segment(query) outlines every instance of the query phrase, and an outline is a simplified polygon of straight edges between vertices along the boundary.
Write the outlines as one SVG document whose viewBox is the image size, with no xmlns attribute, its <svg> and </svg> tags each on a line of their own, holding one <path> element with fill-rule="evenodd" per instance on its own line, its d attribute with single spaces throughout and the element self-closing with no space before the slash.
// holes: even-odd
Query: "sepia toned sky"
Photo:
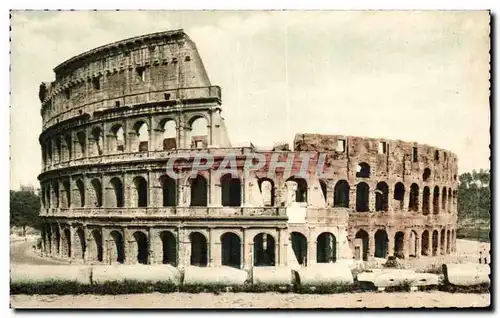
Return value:
<svg viewBox="0 0 500 318">
<path fill-rule="evenodd" d="M 38 138 L 41 131 L 40 103 L 38 99 L 39 82 L 54 80 L 52 68 L 73 56 L 103 44 L 147 33 L 182 28 L 196 43 L 212 84 L 222 86 L 223 114 L 232 144 L 251 142 L 257 145 L 270 145 L 279 141 L 292 142 L 295 133 L 317 133 L 365 136 L 413 141 L 451 150 L 459 156 L 459 173 L 490 166 L 489 64 L 489 16 L 487 11 L 414 11 L 218 11 L 120 11 L 12 12 L 11 25 L 11 190 L 23 184 L 38 185 L 37 177 L 41 169 L 41 153 Z"/>
</svg>

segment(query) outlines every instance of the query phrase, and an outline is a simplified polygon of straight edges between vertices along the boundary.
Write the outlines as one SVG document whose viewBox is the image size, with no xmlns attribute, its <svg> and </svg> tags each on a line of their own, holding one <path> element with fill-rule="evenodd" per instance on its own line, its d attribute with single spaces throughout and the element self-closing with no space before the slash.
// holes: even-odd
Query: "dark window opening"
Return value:
<svg viewBox="0 0 500 318">
<path fill-rule="evenodd" d="M 191 206 L 207 206 L 207 182 L 205 178 L 200 175 L 197 175 L 196 178 L 192 179 L 191 182 Z"/>
<path fill-rule="evenodd" d="M 115 101 L 115 107 L 120 107 L 120 101 Z"/>
<path fill-rule="evenodd" d="M 275 241 L 272 235 L 261 233 L 254 237 L 253 241 L 254 245 L 254 263 L 253 261 L 254 266 L 275 266 Z"/>
<path fill-rule="evenodd" d="M 424 215 L 428 215 L 430 211 L 430 191 L 429 187 L 424 187 L 423 196 L 423 203 L 422 210 Z"/>
<path fill-rule="evenodd" d="M 381 154 L 386 154 L 387 152 L 387 142 L 383 141 L 381 142 L 379 142 L 378 153 Z"/>
<path fill-rule="evenodd" d="M 112 262 L 124 263 L 125 258 L 124 247 L 124 243 L 123 239 L 122 234 L 116 231 L 112 231 L 110 234 L 111 238 L 114 243 L 114 248 L 111 252 L 110 258 Z"/>
<path fill-rule="evenodd" d="M 145 179 L 141 177 L 136 177 L 134 180 L 134 185 L 136 190 L 137 202 L 137 206 L 140 207 L 147 207 L 148 203 L 148 199 L 147 197 L 148 191 L 148 187 L 147 183 Z"/>
<path fill-rule="evenodd" d="M 92 84 L 94 89 L 96 90 L 100 90 L 100 78 L 98 77 L 94 77 L 92 80 Z"/>
<path fill-rule="evenodd" d="M 349 196 L 350 188 L 348 183 L 344 180 L 341 180 L 336 183 L 334 190 L 334 207 L 343 207 L 348 208 L 349 206 Z"/>
<path fill-rule="evenodd" d="M 145 67 L 137 67 L 136 70 L 137 75 L 140 80 L 144 82 L 145 80 Z"/>
<path fill-rule="evenodd" d="M 141 232 L 135 232 L 133 235 L 134 238 L 136 243 L 137 255 L 137 262 L 140 264 L 148 264 L 148 242 L 147 238 L 145 234 Z"/>
<path fill-rule="evenodd" d="M 399 203 L 399 209 L 402 210 L 403 210 L 404 206 L 404 201 L 405 189 L 403 183 L 399 182 L 398 182 L 395 187 L 394 192 L 394 200 L 398 201 Z"/>
<path fill-rule="evenodd" d="M 169 93 L 165 93 L 164 95 L 164 99 L 167 100 L 169 100 L 171 96 L 171 94 Z"/>
<path fill-rule="evenodd" d="M 162 242 L 162 263 L 165 264 L 169 264 L 175 267 L 177 266 L 177 254 L 176 239 L 174 235 L 170 232 L 166 231 L 160 233 L 160 237 Z"/>
<path fill-rule="evenodd" d="M 428 180 L 431 174 L 431 170 L 429 168 L 425 168 L 424 172 L 422 176 L 422 178 L 424 182 Z"/>
<path fill-rule="evenodd" d="M 67 87 L 64 91 L 64 96 L 65 94 L 66 99 L 70 99 L 71 95 L 70 89 L 68 88 Z"/>
<path fill-rule="evenodd" d="M 361 250 L 355 248 L 356 252 L 355 259 L 361 259 L 367 262 L 368 258 L 369 240 L 369 236 L 367 232 L 363 230 L 360 230 L 356 233 L 355 238 L 361 240 L 361 242 L 360 246 Z"/>
<path fill-rule="evenodd" d="M 241 268 L 241 240 L 236 234 L 232 233 L 226 233 L 221 236 L 221 258 L 223 266 L 229 266 L 237 268 Z"/>
<path fill-rule="evenodd" d="M 291 234 L 291 238 L 292 248 L 298 264 L 303 265 L 307 265 L 307 241 L 306 237 L 302 234 L 297 232 L 292 232 Z"/>
<path fill-rule="evenodd" d="M 375 208 L 376 206 L 376 211 L 388 211 L 388 186 L 385 182 L 381 182 L 377 184 L 376 191 L 376 201 Z"/>
<path fill-rule="evenodd" d="M 368 205 L 369 199 L 369 188 L 368 184 L 362 182 L 356 185 L 356 211 L 361 212 L 365 212 L 369 211 L 369 203 Z"/>
<path fill-rule="evenodd" d="M 434 156 L 435 161 L 439 161 L 439 152 L 440 151 L 436 150 Z"/>
<path fill-rule="evenodd" d="M 186 56 L 185 59 L 186 62 L 190 61 L 190 59 L 191 61 L 190 56 Z"/>
<path fill-rule="evenodd" d="M 404 233 L 402 232 L 396 232 L 394 240 L 395 240 L 394 253 L 395 257 L 398 258 L 403 259 L 404 257 Z"/>
<path fill-rule="evenodd" d="M 418 152 L 417 147 L 413 147 L 412 157 L 412 161 L 414 162 L 418 162 Z"/>
<path fill-rule="evenodd" d="M 241 184 L 239 178 L 232 178 L 231 174 L 226 174 L 221 178 L 222 206 L 241 206 Z"/>
<path fill-rule="evenodd" d="M 387 232 L 384 230 L 378 230 L 375 234 L 375 247 L 374 256 L 377 258 L 386 258 L 388 253 L 388 244 L 389 242 Z"/>
<path fill-rule="evenodd" d="M 171 206 L 176 206 L 176 187 L 175 180 L 167 176 L 163 176 L 161 180 L 162 188 L 163 205 L 164 207 Z"/>
<path fill-rule="evenodd" d="M 208 259 L 207 255 L 208 250 L 207 245 L 207 240 L 204 235 L 198 232 L 194 232 L 189 235 L 191 246 L 191 250 L 190 265 L 195 266 L 206 267 L 208 264 Z"/>
<path fill-rule="evenodd" d="M 370 167 L 367 163 L 361 162 L 357 167 L 356 173 L 356 177 L 361 178 L 369 178 L 370 176 Z"/>
<path fill-rule="evenodd" d="M 418 211 L 419 207 L 419 188 L 417 184 L 413 183 L 410 188 L 409 208 L 410 211 Z"/>
<path fill-rule="evenodd" d="M 317 263 L 335 263 L 337 258 L 336 252 L 337 246 L 336 238 L 333 234 L 325 232 L 319 235 L 317 239 Z"/>
</svg>

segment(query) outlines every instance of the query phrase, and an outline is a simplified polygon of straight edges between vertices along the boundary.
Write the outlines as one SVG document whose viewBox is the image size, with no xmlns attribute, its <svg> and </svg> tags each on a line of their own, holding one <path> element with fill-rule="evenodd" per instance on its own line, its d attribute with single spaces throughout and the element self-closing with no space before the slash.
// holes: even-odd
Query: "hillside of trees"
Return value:
<svg viewBox="0 0 500 318">
<path fill-rule="evenodd" d="M 10 227 L 19 227 L 23 229 L 23 235 L 27 227 L 39 229 L 40 225 L 40 219 L 39 215 L 40 207 L 40 200 L 39 193 L 31 186 L 21 186 L 21 190 L 10 190 Z"/>
<path fill-rule="evenodd" d="M 490 170 L 482 170 L 464 173 L 459 176 L 458 197 L 458 214 L 459 220 L 471 219 L 488 221 L 490 218 L 491 200 L 490 183 Z"/>
</svg>

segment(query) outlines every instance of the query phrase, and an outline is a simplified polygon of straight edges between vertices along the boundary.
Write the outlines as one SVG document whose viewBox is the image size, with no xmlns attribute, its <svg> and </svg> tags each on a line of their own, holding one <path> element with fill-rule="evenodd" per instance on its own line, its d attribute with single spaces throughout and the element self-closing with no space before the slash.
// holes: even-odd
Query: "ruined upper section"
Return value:
<svg viewBox="0 0 500 318">
<path fill-rule="evenodd" d="M 221 95 L 219 86 L 212 86 L 194 42 L 181 30 L 174 30 L 135 37 L 99 47 L 74 57 L 54 68 L 56 80 L 50 83 L 41 83 L 39 90 L 39 98 L 42 104 L 41 112 L 44 129 L 65 120 L 102 110 L 170 100 L 196 100 L 220 102 Z"/>
</svg>

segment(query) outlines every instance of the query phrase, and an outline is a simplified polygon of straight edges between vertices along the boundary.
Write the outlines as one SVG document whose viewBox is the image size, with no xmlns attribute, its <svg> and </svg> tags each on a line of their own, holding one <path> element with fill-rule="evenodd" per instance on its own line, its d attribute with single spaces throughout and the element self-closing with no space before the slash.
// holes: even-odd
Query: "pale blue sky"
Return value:
<svg viewBox="0 0 500 318">
<path fill-rule="evenodd" d="M 37 94 L 40 82 L 53 80 L 53 68 L 68 58 L 100 45 L 130 37 L 163 30 L 183 28 L 196 43 L 212 83 L 222 87 L 224 115 L 232 143 L 252 142 L 258 145 L 268 145 L 280 141 L 292 142 L 294 134 L 303 132 L 354 135 L 415 141 L 451 150 L 458 155 L 460 172 L 489 167 L 489 17 L 487 12 L 445 12 L 292 11 L 216 12 L 114 11 L 82 12 L 16 12 L 12 13 L 11 52 L 11 188 L 18 188 L 20 184 L 38 184 L 37 177 L 41 168 L 40 147 L 37 140 L 41 129 L 40 105 Z"/>
</svg>

